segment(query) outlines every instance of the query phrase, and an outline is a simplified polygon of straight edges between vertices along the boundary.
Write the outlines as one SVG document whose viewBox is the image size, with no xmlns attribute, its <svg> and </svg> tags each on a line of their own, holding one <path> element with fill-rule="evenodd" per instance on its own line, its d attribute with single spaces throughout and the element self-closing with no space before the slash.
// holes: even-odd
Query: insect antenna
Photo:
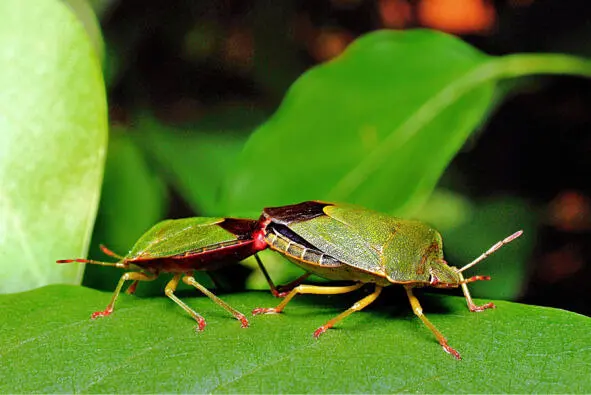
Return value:
<svg viewBox="0 0 591 395">
<path fill-rule="evenodd" d="M 491 279 L 491 277 L 489 276 L 477 275 L 479 276 L 475 276 L 465 279 L 462 278 L 461 282 L 460 280 L 460 284 L 466 284 L 471 282 L 480 281 L 487 281 Z"/>
<path fill-rule="evenodd" d="M 102 252 L 107 255 L 118 259 L 120 260 L 124 260 L 124 257 L 114 252 L 106 247 L 105 245 L 101 244 L 99 246 Z"/>
<path fill-rule="evenodd" d="M 520 230 L 498 242 L 491 247 L 485 252 L 477 258 L 457 271 L 460 272 L 464 271 L 472 267 L 488 257 L 503 246 L 509 243 L 517 238 L 522 235 L 523 231 Z M 485 278 L 477 278 L 473 277 L 464 281 L 469 282 L 480 280 L 482 280 Z M 467 281 L 473 279 L 471 278 L 475 278 L 471 281 Z M 484 277 L 482 276 L 475 276 L 478 277 Z"/>
<path fill-rule="evenodd" d="M 117 263 L 99 261 L 87 259 L 65 259 L 63 260 L 58 260 L 55 262 L 59 264 L 74 263 L 82 263 L 95 264 L 103 266 L 111 266 L 120 268 L 124 268 L 128 267 L 128 265 L 124 263 L 120 262 L 115 262 Z"/>
</svg>

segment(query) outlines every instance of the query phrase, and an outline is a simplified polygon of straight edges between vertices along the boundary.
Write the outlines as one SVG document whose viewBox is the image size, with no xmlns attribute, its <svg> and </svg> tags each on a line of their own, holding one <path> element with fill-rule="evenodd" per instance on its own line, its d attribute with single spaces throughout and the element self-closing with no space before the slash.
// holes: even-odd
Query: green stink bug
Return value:
<svg viewBox="0 0 591 395">
<path fill-rule="evenodd" d="M 491 303 L 480 306 L 475 305 L 466 284 L 478 280 L 489 280 L 489 276 L 476 276 L 465 279 L 462 272 L 478 263 L 498 249 L 521 235 L 521 230 L 494 245 L 474 261 L 459 269 L 448 265 L 443 256 L 441 234 L 423 222 L 404 220 L 355 206 L 311 201 L 293 205 L 264 209 L 260 221 L 270 248 L 282 254 L 306 271 L 328 279 L 355 281 L 354 285 L 337 287 L 304 285 L 296 286 L 276 308 L 256 308 L 252 314 L 280 313 L 296 294 L 340 294 L 357 290 L 367 283 L 375 284 L 374 292 L 360 300 L 350 308 L 317 329 L 314 334 L 316 338 L 347 316 L 364 308 L 375 300 L 386 285 L 399 284 L 404 286 L 413 311 L 433 333 L 445 351 L 460 359 L 460 354 L 449 345 L 445 337 L 425 316 L 418 300 L 413 293 L 413 288 L 430 286 L 440 288 L 461 287 L 470 311 L 477 312 L 496 307 Z"/>
<path fill-rule="evenodd" d="M 213 270 L 227 264 L 237 262 L 267 248 L 258 221 L 246 219 L 193 217 L 159 222 L 146 232 L 135 244 L 129 253 L 123 257 L 116 254 L 101 245 L 103 252 L 120 260 L 114 263 L 83 259 L 57 260 L 58 263 L 76 262 L 112 266 L 125 269 L 131 268 L 138 269 L 123 274 L 106 309 L 92 314 L 92 318 L 107 316 L 111 314 L 116 300 L 126 280 L 134 280 L 126 292 L 133 293 L 139 281 L 152 281 L 162 272 L 175 274 L 165 287 L 165 294 L 182 308 L 198 322 L 198 330 L 203 330 L 206 324 L 205 319 L 177 297 L 174 293 L 180 281 L 196 288 L 239 320 L 244 328 L 248 326 L 248 321 L 244 315 L 230 306 L 196 281 L 193 275 L 193 271 L 202 271 Z M 260 267 L 271 285 L 272 283 L 259 259 L 255 254 Z"/>
</svg>

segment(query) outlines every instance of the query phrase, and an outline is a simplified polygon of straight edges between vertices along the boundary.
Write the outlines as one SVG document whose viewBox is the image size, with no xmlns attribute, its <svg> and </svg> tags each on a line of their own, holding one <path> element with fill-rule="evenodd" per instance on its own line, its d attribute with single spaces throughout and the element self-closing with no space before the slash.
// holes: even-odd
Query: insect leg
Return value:
<svg viewBox="0 0 591 395">
<path fill-rule="evenodd" d="M 293 289 L 281 302 L 276 308 L 257 308 L 252 311 L 252 315 L 280 313 L 294 296 L 298 294 L 341 294 L 354 291 L 362 287 L 364 283 L 359 283 L 349 286 L 332 287 L 328 286 L 300 285 Z"/>
<path fill-rule="evenodd" d="M 311 274 L 310 272 L 306 272 L 301 276 L 287 284 L 278 286 L 277 289 L 277 293 L 276 297 L 284 297 L 288 295 L 295 287 L 299 285 L 308 278 Z"/>
<path fill-rule="evenodd" d="M 468 289 L 467 283 L 468 281 L 464 280 L 462 273 L 459 273 L 461 282 L 461 287 L 467 302 L 468 307 L 471 312 L 480 312 L 485 310 L 489 308 L 496 308 L 495 303 L 490 302 L 480 306 L 476 305 L 473 301 Z M 481 275 L 477 277 L 482 277 Z"/>
<path fill-rule="evenodd" d="M 137 288 L 137 286 L 139 282 L 140 281 L 136 280 L 132 282 L 125 292 L 126 294 L 131 295 L 135 293 Z"/>
<path fill-rule="evenodd" d="M 285 285 L 276 286 L 272 280 L 268 272 L 262 262 L 258 254 L 255 254 L 255 258 L 259 267 L 267 282 L 270 288 L 272 294 L 276 297 L 284 297 L 295 287 L 300 284 L 308 278 L 312 273 L 306 273 L 295 280 Z"/>
<path fill-rule="evenodd" d="M 140 272 L 128 272 L 123 274 L 114 292 L 110 302 L 105 310 L 96 312 L 91 315 L 91 318 L 95 319 L 95 318 L 107 316 L 111 314 L 113 310 L 115 302 L 126 280 L 145 281 L 151 281 L 158 277 L 154 274 L 148 274 Z"/>
<path fill-rule="evenodd" d="M 436 337 L 440 344 L 446 352 L 452 355 L 457 359 L 461 359 L 460 354 L 456 350 L 449 346 L 446 339 L 438 329 L 428 320 L 424 314 L 421 306 L 417 298 L 413 294 L 411 286 L 405 286 L 405 289 L 414 313 L 419 317 L 422 321 L 433 333 Z"/>
<path fill-rule="evenodd" d="M 243 328 L 248 327 L 249 325 L 247 318 L 241 313 L 233 308 L 210 291 L 206 288 L 196 281 L 194 277 L 186 275 L 182 278 L 183 282 L 196 288 L 211 299 L 214 302 L 227 311 L 240 321 Z"/>
<path fill-rule="evenodd" d="M 376 300 L 376 299 L 380 294 L 383 288 L 382 286 L 376 285 L 373 293 L 365 297 L 357 302 L 351 307 L 342 313 L 330 320 L 325 324 L 318 328 L 314 333 L 314 337 L 317 338 L 323 333 L 327 330 L 331 328 L 338 322 L 339 322 L 351 314 L 357 311 L 361 310 Z"/>
<path fill-rule="evenodd" d="M 198 331 L 204 330 L 206 323 L 205 319 L 177 297 L 174 293 L 177 287 L 183 273 L 177 273 L 167 284 L 165 288 L 165 294 L 196 320 L 198 324 Z"/>
<path fill-rule="evenodd" d="M 120 260 L 124 260 L 125 258 L 122 256 L 114 252 L 101 243 L 99 246 L 102 252 L 107 255 L 115 258 Z"/>
</svg>

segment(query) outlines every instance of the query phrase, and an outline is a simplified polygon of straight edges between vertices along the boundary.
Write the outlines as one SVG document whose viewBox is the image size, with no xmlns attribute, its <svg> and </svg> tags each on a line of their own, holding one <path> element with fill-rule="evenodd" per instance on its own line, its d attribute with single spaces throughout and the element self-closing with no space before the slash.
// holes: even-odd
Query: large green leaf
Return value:
<svg viewBox="0 0 591 395">
<path fill-rule="evenodd" d="M 107 117 L 105 93 L 98 59 L 83 27 L 65 4 L 56 0 L 2 0 L 0 4 L 2 19 L 0 26 L 0 218 L 0 292 L 14 292 L 57 282 L 80 282 L 81 271 L 77 265 L 58 266 L 54 263 L 56 259 L 85 255 L 93 225 L 98 204 L 107 136 Z"/>
<path fill-rule="evenodd" d="M 328 393 L 406 392 L 489 393 L 582 393 L 591 391 L 591 359 L 591 318 L 560 310 L 497 301 L 498 308 L 481 313 L 468 313 L 463 298 L 437 295 L 419 295 L 428 316 L 462 354 L 464 360 L 458 361 L 443 352 L 431 334 L 411 312 L 401 288 L 393 288 L 382 297 L 382 303 L 355 314 L 316 340 L 310 335 L 318 326 L 350 305 L 361 294 L 333 296 L 300 296 L 293 301 L 282 315 L 250 318 L 251 328 L 241 329 L 237 321 L 204 297 L 182 298 L 207 318 L 208 325 L 203 333 L 194 332 L 195 322 L 167 298 L 143 299 L 123 294 L 113 316 L 93 321 L 89 317 L 90 312 L 103 308 L 110 294 L 75 286 L 51 286 L 29 292 L 0 297 L 0 310 L 9 312 L 0 319 L 0 393 L 50 392 L 123 393 L 195 392 L 204 393 Z M 220 295 L 229 303 L 246 313 L 255 306 L 273 306 L 279 301 L 268 293 L 253 292 L 241 294 Z"/>
<path fill-rule="evenodd" d="M 570 73 L 591 76 L 591 63 L 572 57 L 557 55 L 513 55 L 502 57 L 487 56 L 455 37 L 428 30 L 382 31 L 368 34 L 352 44 L 341 57 L 308 71 L 293 84 L 276 114 L 252 135 L 236 165 L 233 175 L 225 185 L 222 206 L 226 213 L 237 214 L 258 210 L 263 206 L 274 206 L 312 199 L 351 202 L 382 211 L 404 214 L 424 202 L 447 165 L 473 131 L 482 123 L 502 92 L 496 88 L 502 79 L 538 73 Z"/>
</svg>

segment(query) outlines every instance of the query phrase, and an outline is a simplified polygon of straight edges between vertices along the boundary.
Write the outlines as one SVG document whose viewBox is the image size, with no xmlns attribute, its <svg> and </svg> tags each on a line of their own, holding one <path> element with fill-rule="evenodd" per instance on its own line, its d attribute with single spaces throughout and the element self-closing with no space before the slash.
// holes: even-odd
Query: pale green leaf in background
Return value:
<svg viewBox="0 0 591 395">
<path fill-rule="evenodd" d="M 86 0 L 63 0 L 65 4 L 67 4 L 78 18 L 83 25 L 91 42 L 95 49 L 99 60 L 103 63 L 105 59 L 105 44 L 103 39 L 100 25 L 96 15 L 90 3 Z"/>
<path fill-rule="evenodd" d="M 55 265 L 55 259 L 82 256 L 86 254 L 97 210 L 107 138 L 107 114 L 105 94 L 99 61 L 82 25 L 63 2 L 55 0 L 2 0 L 0 4 L 2 19 L 0 26 L 0 88 L 0 279 L 0 292 L 14 292 L 59 282 L 80 283 L 82 269 L 76 265 Z"/>
</svg>

